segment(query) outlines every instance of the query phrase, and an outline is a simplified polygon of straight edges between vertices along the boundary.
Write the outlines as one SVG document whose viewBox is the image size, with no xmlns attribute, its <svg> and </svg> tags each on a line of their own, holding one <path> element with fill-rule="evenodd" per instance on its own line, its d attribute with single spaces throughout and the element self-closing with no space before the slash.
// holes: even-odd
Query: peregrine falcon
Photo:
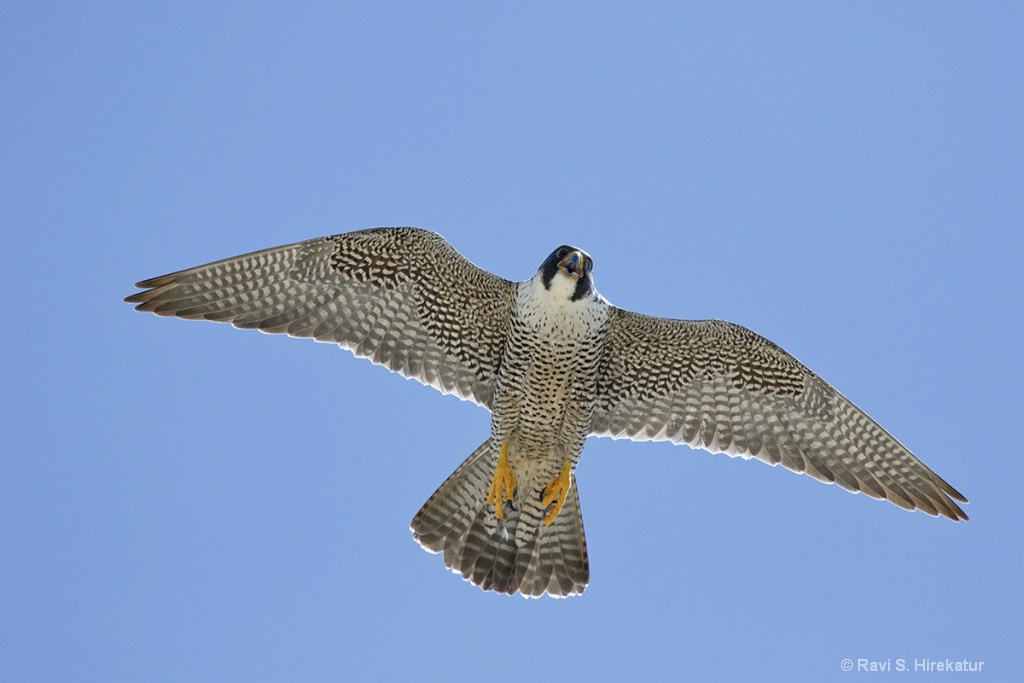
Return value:
<svg viewBox="0 0 1024 683">
<path fill-rule="evenodd" d="M 565 596 L 583 593 L 589 581 L 589 563 L 574 473 L 588 435 L 674 443 L 778 465 L 902 507 L 961 521 L 968 517 L 954 501 L 968 501 L 861 410 L 779 346 L 738 325 L 718 320 L 692 321 L 657 318 L 616 308 L 595 289 L 591 256 L 568 244 L 554 250 L 529 280 L 511 282 L 474 266 L 436 233 L 416 228 L 378 228 L 304 241 L 223 260 L 137 283 L 144 290 L 125 298 L 138 309 L 164 316 L 208 320 L 335 344 L 388 369 L 487 408 L 492 413 L 490 435 L 429 498 L 410 523 L 415 540 L 430 553 L 442 553 L 445 565 L 483 589 L 509 594 Z"/>
</svg>

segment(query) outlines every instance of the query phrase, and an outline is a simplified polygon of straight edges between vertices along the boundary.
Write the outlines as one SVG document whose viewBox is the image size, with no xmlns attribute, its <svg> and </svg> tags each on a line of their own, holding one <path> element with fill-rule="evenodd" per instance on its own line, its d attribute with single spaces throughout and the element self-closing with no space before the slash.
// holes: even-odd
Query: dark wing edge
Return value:
<svg viewBox="0 0 1024 683">
<path fill-rule="evenodd" d="M 137 283 L 143 290 L 124 299 L 138 310 L 165 316 L 229 323 L 239 328 L 286 334 L 338 345 L 407 377 L 490 408 L 503 340 L 511 312 L 513 284 L 472 264 L 436 233 L 415 228 L 378 228 L 310 240 L 233 257 Z"/>
<path fill-rule="evenodd" d="M 615 309 L 610 321 L 598 383 L 598 402 L 592 422 L 591 435 L 645 441 L 665 440 L 735 457 L 759 459 L 874 498 L 886 499 L 900 507 L 958 521 L 969 518 L 953 500 L 966 503 L 966 498 L 930 469 L 870 417 L 783 349 L 744 327 L 723 321 L 684 321 L 658 318 Z"/>
</svg>

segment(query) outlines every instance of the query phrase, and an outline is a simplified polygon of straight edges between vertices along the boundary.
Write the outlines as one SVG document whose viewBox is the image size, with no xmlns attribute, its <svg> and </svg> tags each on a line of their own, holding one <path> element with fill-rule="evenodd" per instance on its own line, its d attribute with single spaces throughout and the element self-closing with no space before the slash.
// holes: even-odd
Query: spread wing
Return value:
<svg viewBox="0 0 1024 683">
<path fill-rule="evenodd" d="M 591 434 L 636 440 L 665 440 L 745 458 L 755 457 L 873 497 L 886 499 L 906 509 L 920 509 L 931 514 L 966 520 L 967 516 L 951 499 L 966 502 L 964 497 L 921 462 L 912 453 L 861 410 L 780 347 L 743 327 L 722 321 L 683 321 L 662 319 L 615 309 L 610 322 L 599 378 L 597 404 Z"/>
<path fill-rule="evenodd" d="M 334 343 L 374 362 L 445 392 L 490 408 L 503 340 L 511 313 L 513 284 L 473 265 L 436 233 L 413 228 L 381 228 L 321 238 L 243 255 L 140 282 L 143 291 L 125 298 L 138 309 L 165 316 L 228 322 L 235 326 Z"/>
</svg>

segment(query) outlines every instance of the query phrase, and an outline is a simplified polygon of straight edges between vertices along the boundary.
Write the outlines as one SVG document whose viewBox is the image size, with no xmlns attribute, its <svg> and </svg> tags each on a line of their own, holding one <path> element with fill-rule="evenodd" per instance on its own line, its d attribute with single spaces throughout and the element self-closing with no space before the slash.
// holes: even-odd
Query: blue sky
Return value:
<svg viewBox="0 0 1024 683">
<path fill-rule="evenodd" d="M 869 674 L 841 671 L 841 660 L 984 660 L 977 682 L 1021 677 L 1021 469 L 1024 54 L 1021 9 L 1012 3 L 305 3 L 109 3 L 9 3 L 0 26 L 0 193 L 4 231 L 3 452 L 0 465 L 0 678 L 7 681 L 462 680 L 516 676 L 668 680 L 860 680 Z M 407 523 L 433 490 L 488 434 L 487 412 L 319 344 L 134 313 L 122 300 L 137 280 L 239 253 L 322 235 L 381 225 L 415 225 L 437 230 L 474 262 L 511 280 L 528 278 L 554 246 L 572 242 L 593 254 L 599 290 L 618 306 L 668 317 L 731 319 L 785 347 L 868 412 L 971 500 L 966 525 L 912 513 L 783 470 L 666 445 L 589 440 L 578 474 L 593 583 L 581 599 L 529 601 L 482 593 L 416 546 Z"/>
</svg>

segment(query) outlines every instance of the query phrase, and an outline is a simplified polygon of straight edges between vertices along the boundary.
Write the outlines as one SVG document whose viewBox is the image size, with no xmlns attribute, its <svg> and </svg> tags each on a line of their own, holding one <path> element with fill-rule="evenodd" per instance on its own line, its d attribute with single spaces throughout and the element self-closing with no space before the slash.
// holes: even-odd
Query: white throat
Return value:
<svg viewBox="0 0 1024 683">
<path fill-rule="evenodd" d="M 516 306 L 522 319 L 541 337 L 553 339 L 580 340 L 591 338 L 605 322 L 610 314 L 611 306 L 603 297 L 596 293 L 576 301 L 571 300 L 576 288 L 576 280 L 559 273 L 552 278 L 550 289 L 545 288 L 540 273 L 530 280 L 521 282 L 518 289 Z"/>
</svg>

